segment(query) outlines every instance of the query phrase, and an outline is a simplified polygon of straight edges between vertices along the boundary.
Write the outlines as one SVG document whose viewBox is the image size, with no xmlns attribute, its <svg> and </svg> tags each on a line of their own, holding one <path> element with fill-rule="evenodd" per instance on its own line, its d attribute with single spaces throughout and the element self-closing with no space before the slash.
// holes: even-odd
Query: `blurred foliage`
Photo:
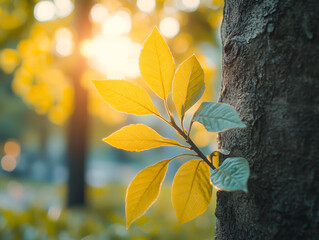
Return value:
<svg viewBox="0 0 319 240">
<path fill-rule="evenodd" d="M 10 39 L 11 37 L 17 35 L 17 31 L 27 23 L 29 17 L 32 12 L 33 5 L 30 1 L 26 0 L 17 0 L 13 1 L 9 0 L 1 0 L 0 3 L 0 44 L 6 40 Z"/>
<path fill-rule="evenodd" d="M 69 80 L 72 76 L 72 71 L 75 71 L 77 60 L 71 51 L 65 55 L 59 47 L 59 40 L 56 35 L 61 26 L 72 34 L 74 38 L 70 44 L 74 45 L 77 35 L 73 25 L 74 13 L 61 17 L 55 17 L 50 21 L 38 22 L 34 20 L 33 7 L 42 1 L 14 0 L 16 1 L 0 0 L 0 45 L 2 49 L 0 53 L 0 67 L 5 74 L 13 74 L 12 88 L 15 93 L 22 98 L 24 102 L 38 114 L 47 114 L 51 122 L 61 125 L 66 122 L 72 111 L 73 105 L 73 90 Z M 166 39 L 169 44 L 178 64 L 187 57 L 196 52 L 205 69 L 207 88 L 206 98 L 214 99 L 214 87 L 218 73 L 217 67 L 207 62 L 207 54 L 202 54 L 198 47 L 201 42 L 209 42 L 213 45 L 218 46 L 217 39 L 214 35 L 221 23 L 223 0 L 206 1 L 205 4 L 201 4 L 196 11 L 180 11 L 176 6 L 181 4 L 177 1 L 169 0 L 156 2 L 156 8 L 150 15 L 136 8 L 136 1 L 113 0 L 111 1 L 96 1 L 103 5 L 111 17 L 119 11 L 124 11 L 130 14 L 131 29 L 128 35 L 134 42 L 142 43 L 154 25 L 158 25 L 163 18 L 171 17 L 178 20 L 180 29 L 176 37 Z M 89 112 L 103 121 L 112 124 L 120 124 L 127 118 L 122 114 L 120 114 L 107 106 L 90 86 L 89 81 L 95 78 L 106 79 L 105 75 L 98 70 L 91 69 L 87 69 L 83 77 L 84 85 L 90 90 Z M 93 26 L 93 36 L 98 36 L 103 30 L 103 24 L 95 22 L 91 19 Z M 63 1 L 53 1 L 58 8 Z M 77 5 L 80 3 L 72 0 L 73 4 Z M 136 78 L 131 81 L 138 81 Z"/>
<path fill-rule="evenodd" d="M 19 207 L 20 210 L 7 208 L 1 209 L 0 218 L 0 238 L 4 240 L 40 240 L 48 239 L 73 240 L 77 239 L 90 240 L 105 240 L 109 239 L 116 240 L 128 239 L 133 240 L 147 240 L 151 239 L 156 240 L 176 240 L 211 239 L 214 233 L 215 218 L 213 217 L 214 207 L 211 203 L 209 209 L 199 217 L 188 223 L 181 225 L 178 224 L 171 203 L 171 191 L 170 187 L 164 184 L 157 204 L 155 205 L 128 230 L 125 227 L 124 206 L 125 186 L 114 184 L 99 188 L 88 188 L 89 207 L 85 209 L 78 208 L 68 209 L 62 209 L 58 202 L 54 203 L 47 194 L 49 192 L 57 194 L 61 197 L 65 191 L 65 186 L 56 186 L 29 182 L 20 186 L 20 189 L 37 188 L 31 204 L 31 206 Z M 1 180 L 1 188 L 8 186 L 8 190 L 14 199 L 21 198 L 23 193 L 17 195 L 16 190 L 9 190 L 13 187 L 17 188 L 20 185 L 16 182 L 14 187 L 11 181 L 5 180 Z M 214 191 L 212 204 L 215 202 L 215 193 Z"/>
<path fill-rule="evenodd" d="M 73 48 L 77 39 L 74 21 L 78 2 L 74 0 L 70 1 L 75 5 L 75 11 L 64 17 L 56 17 L 50 21 L 42 22 L 36 21 L 34 14 L 34 6 L 43 0 L 0 0 L 0 153 L 2 158 L 4 143 L 11 138 L 19 140 L 23 154 L 17 166 L 24 164 L 33 169 L 39 161 L 57 164 L 65 161 L 59 152 L 65 144 L 65 139 L 56 137 L 58 142 L 49 137 L 65 130 L 62 126 L 66 123 L 73 109 L 74 92 L 71 81 L 78 62 L 74 54 L 74 49 L 64 56 L 57 48 L 58 44 L 57 32 L 62 28 L 70 33 Z M 2 206 L 0 210 L 0 239 L 82 239 L 86 240 L 99 239 L 212 239 L 214 226 L 213 206 L 198 218 L 184 225 L 178 225 L 171 203 L 171 196 L 169 188 L 164 186 L 158 202 L 129 231 L 125 230 L 125 220 L 124 205 L 125 187 L 112 185 L 98 189 L 89 188 L 89 209 L 61 209 L 64 203 L 51 204 L 57 196 L 62 199 L 66 195 L 65 186 L 53 186 L 44 184 L 30 183 L 30 187 L 23 190 L 31 196 L 32 204 L 18 204 L 13 207 Z M 220 75 L 218 30 L 222 19 L 223 0 L 204 0 L 196 11 L 183 11 L 177 8 L 175 0 L 157 0 L 155 10 L 151 13 L 142 12 L 137 8 L 135 0 L 98 0 L 93 2 L 105 6 L 110 17 L 118 11 L 125 11 L 131 15 L 131 31 L 124 36 L 130 38 L 133 43 L 141 44 L 155 25 L 159 25 L 163 18 L 172 17 L 178 20 L 180 27 L 178 34 L 174 37 L 166 40 L 176 60 L 176 65 L 195 52 L 205 72 L 206 92 L 202 100 L 209 101 L 215 98 L 217 82 Z M 127 117 L 109 107 L 97 93 L 91 83 L 91 79 L 107 79 L 106 74 L 91 66 L 83 72 L 81 83 L 89 92 L 89 112 L 93 116 L 91 136 L 95 153 L 101 148 L 108 150 L 100 139 L 116 125 L 135 120 L 132 116 Z M 193 139 L 198 146 L 205 147 L 215 139 L 216 135 L 207 133 L 200 125 L 194 125 Z M 10 190 L 9 183 L 0 183 L 0 203 L 6 196 L 19 197 L 21 193 Z M 149 165 L 149 161 L 137 154 L 134 158 L 122 154 L 116 161 L 133 161 L 137 165 Z M 103 25 L 93 21 L 93 36 L 100 36 L 103 32 Z M 19 172 L 15 170 L 9 173 L 15 176 L 30 177 L 32 171 Z M 146 86 L 142 79 L 138 77 L 130 80 L 135 83 Z M 53 168 L 47 167 L 40 175 L 44 175 Z M 210 48 L 203 48 L 201 43 L 207 43 Z M 147 158 L 154 158 L 154 153 L 150 152 Z M 198 105 L 188 111 L 192 114 Z M 68 0 L 54 1 L 62 4 Z M 41 150 L 38 155 L 33 152 Z M 101 120 L 108 125 L 102 124 Z"/>
<path fill-rule="evenodd" d="M 51 121 L 57 124 L 63 123 L 70 114 L 72 110 L 73 89 L 65 73 L 52 65 L 52 58 L 50 54 L 51 45 L 51 41 L 50 37 L 46 35 L 45 31 L 40 27 L 35 27 L 32 30 L 30 39 L 20 41 L 17 48 L 20 56 L 21 56 L 21 66 L 16 70 L 12 84 L 13 91 L 18 95 L 29 105 L 34 107 L 35 111 L 39 114 L 47 113 Z"/>
</svg>

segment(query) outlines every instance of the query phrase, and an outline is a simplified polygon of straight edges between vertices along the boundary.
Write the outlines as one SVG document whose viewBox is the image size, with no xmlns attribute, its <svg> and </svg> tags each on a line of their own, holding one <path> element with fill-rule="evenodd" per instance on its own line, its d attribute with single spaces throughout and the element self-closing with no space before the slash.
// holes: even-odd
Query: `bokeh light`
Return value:
<svg viewBox="0 0 319 240">
<path fill-rule="evenodd" d="M 92 56 L 93 55 L 94 47 L 92 43 L 92 39 L 85 39 L 87 40 L 83 40 L 80 45 L 80 52 L 84 57 L 88 58 Z"/>
<path fill-rule="evenodd" d="M 191 136 L 196 145 L 200 147 L 205 147 L 210 146 L 212 149 L 214 145 L 215 142 L 216 144 L 217 137 L 217 133 L 208 132 L 202 124 L 197 122 L 194 122 L 192 126 L 192 131 Z"/>
<path fill-rule="evenodd" d="M 5 143 L 4 148 L 4 152 L 7 156 L 8 155 L 15 157 L 19 156 L 21 149 L 19 142 L 15 140 L 9 140 Z"/>
<path fill-rule="evenodd" d="M 16 167 L 17 166 L 17 162 L 14 156 L 8 155 L 6 155 L 2 157 L 1 161 L 1 165 L 2 169 L 8 172 L 9 172 L 13 171 Z"/>
<path fill-rule="evenodd" d="M 140 10 L 147 13 L 150 13 L 155 9 L 156 5 L 156 0 L 137 0 L 137 6 L 139 9 Z"/>
<path fill-rule="evenodd" d="M 15 199 L 19 200 L 23 198 L 24 192 L 24 188 L 19 182 L 15 181 L 9 181 L 7 185 L 7 190 L 10 196 L 14 199 Z"/>
<path fill-rule="evenodd" d="M 105 20 L 103 24 L 103 34 L 107 36 L 118 36 L 129 33 L 131 30 L 131 18 L 129 13 L 125 11 L 121 10 L 122 11 L 118 11 L 113 15 Z"/>
<path fill-rule="evenodd" d="M 198 9 L 196 8 L 198 8 L 200 4 L 200 0 L 182 0 L 183 8 L 184 6 L 185 10 L 190 11 L 194 11 Z"/>
<path fill-rule="evenodd" d="M 189 48 L 191 43 L 191 36 L 189 34 L 183 33 L 181 34 L 180 34 L 175 38 L 174 39 L 173 44 L 173 48 L 176 53 L 181 54 L 185 53 Z"/>
<path fill-rule="evenodd" d="M 68 56 L 73 52 L 74 45 L 73 43 L 72 34 L 70 30 L 66 28 L 62 27 L 64 28 L 60 28 L 56 31 L 55 36 L 56 44 L 55 49 L 58 54 L 63 57 Z"/>
<path fill-rule="evenodd" d="M 41 22 L 49 21 L 55 19 L 57 9 L 55 4 L 51 1 L 48 1 L 44 0 L 46 1 L 41 1 L 36 4 L 34 8 L 34 16 L 36 19 L 37 20 Z"/>
<path fill-rule="evenodd" d="M 73 3 L 69 0 L 54 0 L 54 1 L 56 8 L 56 15 L 57 17 L 62 18 L 67 16 L 71 14 L 74 8 L 74 7 Z"/>
<path fill-rule="evenodd" d="M 61 214 L 61 207 L 57 206 L 53 206 L 55 205 L 51 206 L 50 206 L 48 210 L 48 218 L 52 220 L 53 221 L 57 221 L 59 218 Z"/>
<path fill-rule="evenodd" d="M 160 28 L 160 32 L 166 37 L 168 38 L 172 38 L 176 36 L 178 33 L 180 29 L 180 27 L 179 23 L 175 18 L 171 17 L 167 17 L 161 20 L 159 28 Z"/>
<path fill-rule="evenodd" d="M 91 18 L 93 22 L 98 23 L 103 23 L 109 15 L 109 13 L 105 6 L 102 4 L 98 3 L 93 6 L 90 12 L 90 18 Z"/>
</svg>

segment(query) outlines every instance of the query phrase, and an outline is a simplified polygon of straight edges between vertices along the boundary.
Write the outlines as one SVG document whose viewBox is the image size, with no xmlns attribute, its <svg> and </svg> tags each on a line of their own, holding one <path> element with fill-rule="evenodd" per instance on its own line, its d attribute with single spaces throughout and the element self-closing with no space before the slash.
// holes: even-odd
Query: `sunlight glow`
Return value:
<svg viewBox="0 0 319 240">
<path fill-rule="evenodd" d="M 184 7 L 185 7 L 187 11 L 193 11 L 197 10 L 198 6 L 199 8 L 200 0 L 182 0 L 182 3 Z"/>
<path fill-rule="evenodd" d="M 104 21 L 103 26 L 103 34 L 107 36 L 117 36 L 129 33 L 131 30 L 131 18 L 129 13 L 125 11 L 119 11 Z"/>
<path fill-rule="evenodd" d="M 50 1 L 44 0 L 46 1 L 41 1 L 36 4 L 34 8 L 34 16 L 36 19 L 37 20 L 41 22 L 49 21 L 55 19 L 55 17 L 57 9 L 55 5 L 52 1 Z"/>
<path fill-rule="evenodd" d="M 93 68 L 98 70 L 109 78 L 134 78 L 138 77 L 139 73 L 139 66 L 138 64 L 139 54 L 142 47 L 140 44 L 132 42 L 132 40 L 127 36 L 123 36 L 112 38 L 107 37 L 103 35 L 97 35 L 91 40 L 85 40 L 81 45 L 81 54 L 89 59 L 89 65 Z"/>
<path fill-rule="evenodd" d="M 148 13 L 150 13 L 155 9 L 156 5 L 156 0 L 137 0 L 137 7 L 142 11 Z"/>
<path fill-rule="evenodd" d="M 93 22 L 98 23 L 103 23 L 109 15 L 109 13 L 103 4 L 98 3 L 93 6 L 90 12 L 90 18 L 91 18 Z"/>
<path fill-rule="evenodd" d="M 55 49 L 58 54 L 63 57 L 71 55 L 72 52 L 74 47 L 73 44 L 72 34 L 70 30 L 66 28 L 60 28 L 56 31 L 55 36 L 56 44 Z"/>
<path fill-rule="evenodd" d="M 81 42 L 80 47 L 80 53 L 88 59 L 88 63 L 91 68 L 97 70 L 108 78 L 115 78 L 119 79 L 128 78 L 135 78 L 139 76 L 139 66 L 138 61 L 141 48 L 141 45 L 132 41 L 128 35 L 131 31 L 132 23 L 131 16 L 129 10 L 120 10 L 110 15 L 104 5 L 100 4 L 96 4 L 91 8 L 90 17 L 93 22 L 100 23 L 102 32 L 96 35 L 91 39 L 87 39 Z"/>
<path fill-rule="evenodd" d="M 162 19 L 160 23 L 160 31 L 164 36 L 168 38 L 172 38 L 176 36 L 178 33 L 180 29 L 180 26 L 178 22 L 175 18 L 169 17 L 165 17 L 167 18 Z"/>
</svg>

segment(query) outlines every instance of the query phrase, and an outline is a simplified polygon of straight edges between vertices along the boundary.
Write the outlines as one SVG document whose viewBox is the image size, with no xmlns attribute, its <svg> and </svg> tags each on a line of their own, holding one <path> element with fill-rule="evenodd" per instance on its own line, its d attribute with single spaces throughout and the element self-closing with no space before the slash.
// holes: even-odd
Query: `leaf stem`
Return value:
<svg viewBox="0 0 319 240">
<path fill-rule="evenodd" d="M 188 150 L 192 150 L 191 147 L 180 144 L 177 144 L 179 145 L 175 145 L 177 146 Z"/>
<path fill-rule="evenodd" d="M 167 100 L 165 98 L 164 103 L 166 111 L 167 112 L 170 119 L 174 118 L 173 117 L 173 116 L 168 106 Z"/>
<path fill-rule="evenodd" d="M 181 128 L 183 131 L 184 133 L 186 131 L 184 127 L 184 115 L 181 119 Z"/>
<path fill-rule="evenodd" d="M 189 126 L 188 133 L 188 139 L 190 136 L 190 134 L 193 123 L 193 119 L 192 119 Z"/>
<path fill-rule="evenodd" d="M 177 158 L 185 156 L 189 156 L 198 157 L 198 155 L 194 154 L 188 154 L 184 153 L 186 154 L 180 154 L 169 159 L 172 160 L 173 160 Z"/>
<path fill-rule="evenodd" d="M 167 120 L 159 114 L 154 114 L 161 119 L 163 121 L 169 125 L 172 126 L 170 121 Z"/>
</svg>

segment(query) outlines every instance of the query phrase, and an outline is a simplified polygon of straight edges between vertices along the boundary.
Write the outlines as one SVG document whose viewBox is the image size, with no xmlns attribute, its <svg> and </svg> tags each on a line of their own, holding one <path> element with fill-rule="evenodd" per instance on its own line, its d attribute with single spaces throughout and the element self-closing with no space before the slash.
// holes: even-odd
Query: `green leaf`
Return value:
<svg viewBox="0 0 319 240">
<path fill-rule="evenodd" d="M 234 128 L 242 128 L 246 126 L 240 119 L 236 109 L 229 105 L 228 104 L 211 102 L 203 102 L 199 108 L 195 113 L 192 121 L 197 121 L 203 124 L 207 130 L 207 131 L 212 132 L 218 132 L 229 129 Z"/>
<path fill-rule="evenodd" d="M 229 155 L 230 153 L 230 151 L 226 149 L 217 149 L 219 150 L 215 150 L 213 153 L 213 154 L 217 152 L 224 155 Z"/>
<path fill-rule="evenodd" d="M 221 166 L 213 171 L 210 178 L 214 186 L 222 190 L 231 191 L 242 190 L 248 193 L 247 187 L 247 183 L 250 173 L 249 165 L 246 159 L 239 157 L 234 157 L 232 158 L 228 158 L 223 162 Z"/>
</svg>

